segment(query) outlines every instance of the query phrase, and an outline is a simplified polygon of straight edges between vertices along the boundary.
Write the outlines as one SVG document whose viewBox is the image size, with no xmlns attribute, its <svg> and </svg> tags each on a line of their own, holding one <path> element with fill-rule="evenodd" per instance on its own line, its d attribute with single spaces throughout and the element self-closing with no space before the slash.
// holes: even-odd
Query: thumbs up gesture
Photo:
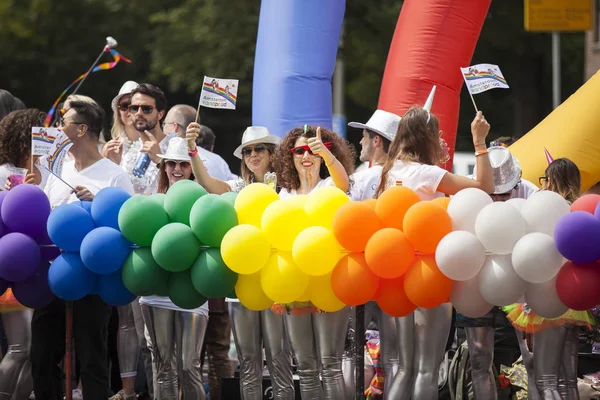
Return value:
<svg viewBox="0 0 600 400">
<path fill-rule="evenodd" d="M 317 127 L 316 133 L 316 137 L 309 138 L 307 139 L 307 143 L 312 153 L 323 157 L 324 152 L 329 152 L 329 151 L 325 146 L 322 141 L 321 134 L 321 128 Z"/>
</svg>

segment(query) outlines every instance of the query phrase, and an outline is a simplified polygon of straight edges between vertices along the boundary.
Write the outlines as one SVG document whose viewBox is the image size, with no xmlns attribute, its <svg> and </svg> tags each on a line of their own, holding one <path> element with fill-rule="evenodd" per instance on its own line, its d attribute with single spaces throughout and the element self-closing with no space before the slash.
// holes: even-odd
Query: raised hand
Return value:
<svg viewBox="0 0 600 400">
<path fill-rule="evenodd" d="M 193 151 L 196 147 L 196 140 L 199 135 L 200 129 L 200 124 L 193 122 L 188 125 L 188 126 L 186 130 L 186 140 L 188 145 L 188 149 Z"/>
<path fill-rule="evenodd" d="M 476 115 L 471 124 L 471 132 L 473 137 L 473 141 L 475 145 L 485 144 L 485 140 L 488 134 L 490 129 L 490 125 L 489 125 L 481 111 L 478 111 Z"/>
</svg>

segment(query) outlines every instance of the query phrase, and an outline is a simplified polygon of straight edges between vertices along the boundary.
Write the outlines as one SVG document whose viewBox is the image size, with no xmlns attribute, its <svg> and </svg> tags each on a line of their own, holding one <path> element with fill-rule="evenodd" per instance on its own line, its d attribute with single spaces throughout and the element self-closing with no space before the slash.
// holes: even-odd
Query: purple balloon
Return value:
<svg viewBox="0 0 600 400">
<path fill-rule="evenodd" d="M 6 235 L 0 238 L 0 278 L 13 282 L 17 282 L 27 279 L 35 273 L 39 265 L 41 259 L 40 254 L 40 249 L 36 242 L 30 237 L 22 233 L 14 232 Z"/>
<path fill-rule="evenodd" d="M 54 300 L 55 296 L 50 289 L 48 282 L 48 272 L 50 264 L 46 261 L 42 261 L 34 275 L 23 281 L 14 283 L 12 286 L 13 293 L 16 299 L 23 305 L 29 308 L 35 309 L 44 308 Z"/>
<path fill-rule="evenodd" d="M 594 262 L 600 258 L 600 221 L 592 215 L 584 211 L 575 211 L 567 214 L 558 221 L 554 233 L 554 237 L 556 246 L 560 253 L 566 258 L 576 263 L 589 263 Z"/>
<path fill-rule="evenodd" d="M 0 237 L 4 236 L 4 235 L 10 231 L 5 225 L 1 218 L 0 219 Z M 0 191 L 0 211 L 1 209 L 2 204 L 4 200 L 4 199 L 8 193 L 8 191 Z"/>
<path fill-rule="evenodd" d="M 41 188 L 35 185 L 25 184 L 17 186 L 9 191 L 2 202 L 0 209 L 2 219 L 5 225 L 13 232 L 19 232 L 30 236 L 36 238 L 43 236 L 46 230 L 46 223 L 51 211 L 50 203 L 48 198 Z"/>
<path fill-rule="evenodd" d="M 599 202 L 596 207 L 594 214 L 599 220 L 600 218 L 600 202 Z"/>
<path fill-rule="evenodd" d="M 5 293 L 5 292 L 10 286 L 10 282 L 7 281 L 1 278 L 0 279 L 0 296 Z"/>
<path fill-rule="evenodd" d="M 49 237 L 47 231 L 44 236 L 37 240 L 38 245 L 39 243 L 41 258 L 42 260 L 51 261 L 58 257 L 61 253 L 60 249 L 52 241 Z"/>
</svg>

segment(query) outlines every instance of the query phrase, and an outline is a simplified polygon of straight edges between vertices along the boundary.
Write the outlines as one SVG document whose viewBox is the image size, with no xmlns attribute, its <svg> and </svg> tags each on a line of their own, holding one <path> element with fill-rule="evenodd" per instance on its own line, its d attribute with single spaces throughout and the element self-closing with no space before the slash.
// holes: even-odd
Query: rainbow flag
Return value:
<svg viewBox="0 0 600 400">
<path fill-rule="evenodd" d="M 65 156 L 67 155 L 69 150 L 72 145 L 71 141 L 64 132 L 61 131 L 60 130 L 46 155 L 43 162 L 47 168 L 60 177 L 62 173 L 62 168 Z"/>
<path fill-rule="evenodd" d="M 497 65 L 489 64 L 478 64 L 468 67 L 460 68 L 468 90 L 472 94 L 477 94 L 491 89 L 500 88 L 509 88 L 506 80 Z"/>
<path fill-rule="evenodd" d="M 43 156 L 48 155 L 56 138 L 60 131 L 56 128 L 38 127 L 32 127 L 32 155 L 38 155 Z"/>
<path fill-rule="evenodd" d="M 200 97 L 200 106 L 223 109 L 236 109 L 238 85 L 239 87 L 239 81 L 235 79 L 228 79 L 214 78 L 205 76 Z"/>
</svg>

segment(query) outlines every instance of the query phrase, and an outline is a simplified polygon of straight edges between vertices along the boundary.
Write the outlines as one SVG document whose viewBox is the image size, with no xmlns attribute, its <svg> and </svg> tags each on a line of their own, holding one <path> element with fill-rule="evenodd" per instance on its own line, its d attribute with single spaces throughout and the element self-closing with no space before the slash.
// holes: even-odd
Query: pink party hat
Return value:
<svg viewBox="0 0 600 400">
<path fill-rule="evenodd" d="M 553 158 L 545 147 L 544 146 L 544 150 L 546 158 L 548 165 L 552 163 L 554 160 Z"/>
</svg>

